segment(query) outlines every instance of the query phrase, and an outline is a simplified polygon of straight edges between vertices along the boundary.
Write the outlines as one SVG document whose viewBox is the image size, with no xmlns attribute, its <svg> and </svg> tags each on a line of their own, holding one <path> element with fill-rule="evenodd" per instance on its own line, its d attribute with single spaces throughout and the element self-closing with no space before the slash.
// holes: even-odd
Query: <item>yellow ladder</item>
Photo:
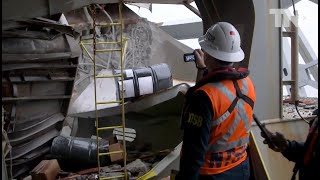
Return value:
<svg viewBox="0 0 320 180">
<path fill-rule="evenodd" d="M 93 34 L 93 38 L 81 39 L 80 44 L 82 48 L 88 55 L 93 62 L 94 72 L 94 90 L 95 112 L 95 118 L 96 122 L 95 124 L 96 128 L 97 144 L 97 150 L 98 172 L 98 176 L 99 180 L 105 180 L 109 179 L 122 178 L 127 179 L 126 158 L 126 152 L 125 129 L 125 122 L 124 99 L 124 83 L 123 85 L 124 80 L 123 73 L 124 67 L 123 61 L 127 43 L 127 38 L 123 37 L 122 9 L 122 4 L 120 0 L 118 4 L 119 10 L 119 21 L 120 22 L 116 23 L 96 24 L 96 10 L 97 9 L 93 8 L 93 27 L 94 31 Z M 120 78 L 122 83 L 121 84 L 121 98 L 119 101 L 99 102 L 98 103 L 97 99 L 96 78 Z M 96 53 L 100 53 L 115 52 L 121 52 L 120 59 L 120 74 L 109 76 L 96 76 Z M 98 116 L 97 105 L 102 104 L 113 104 L 115 103 L 120 103 L 122 107 L 122 121 L 121 125 L 117 126 L 99 127 L 99 120 Z M 119 151 L 114 151 L 103 153 L 99 153 L 99 132 L 105 130 L 112 130 L 116 128 L 122 128 L 123 134 L 123 150 Z M 117 154 L 122 152 L 124 164 L 124 173 L 121 175 L 109 177 L 100 177 L 100 156 L 107 156 L 113 154 Z M 96 42 L 96 27 L 98 26 L 110 27 L 115 26 L 120 26 L 120 41 L 104 42 Z M 96 49 L 96 44 L 119 44 L 121 48 L 111 49 Z M 89 52 L 85 46 L 86 45 L 93 45 L 93 57 Z M 93 40 L 93 43 L 84 42 L 83 40 Z M 124 43 L 124 48 L 122 47 Z"/>
</svg>

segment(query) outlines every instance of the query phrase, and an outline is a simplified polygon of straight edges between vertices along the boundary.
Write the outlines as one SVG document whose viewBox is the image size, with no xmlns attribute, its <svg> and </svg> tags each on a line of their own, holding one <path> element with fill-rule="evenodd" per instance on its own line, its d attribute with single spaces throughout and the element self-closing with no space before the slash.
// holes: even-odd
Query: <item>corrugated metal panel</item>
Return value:
<svg viewBox="0 0 320 180">
<path fill-rule="evenodd" d="M 27 26 L 30 31 L 26 30 L 22 31 L 15 29 L 9 29 L 3 31 L 2 44 L 2 88 L 4 93 L 2 93 L 2 102 L 5 110 L 7 111 L 5 129 L 8 133 L 9 140 L 12 146 L 12 157 L 6 156 L 7 162 L 12 158 L 13 168 L 13 176 L 16 177 L 26 172 L 34 167 L 44 155 L 48 154 L 52 139 L 60 134 L 63 122 L 67 114 L 69 102 L 71 97 L 73 87 L 73 83 L 76 73 L 80 48 L 75 46 L 77 43 L 75 38 L 66 34 L 73 30 L 71 28 L 45 22 L 39 22 L 28 21 L 28 23 L 21 23 Z M 50 30 L 44 33 L 43 29 Z"/>
</svg>

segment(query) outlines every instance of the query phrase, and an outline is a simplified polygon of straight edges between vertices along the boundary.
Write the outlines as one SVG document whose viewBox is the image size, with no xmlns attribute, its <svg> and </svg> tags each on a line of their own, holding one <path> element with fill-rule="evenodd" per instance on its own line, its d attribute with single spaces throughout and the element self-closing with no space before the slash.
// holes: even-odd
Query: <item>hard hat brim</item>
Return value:
<svg viewBox="0 0 320 180">
<path fill-rule="evenodd" d="M 209 43 L 207 43 L 204 36 L 203 36 L 198 39 L 199 44 L 203 50 L 211 56 L 219 60 L 227 62 L 239 62 L 243 60 L 245 56 L 243 51 L 240 47 L 240 51 L 233 53 L 225 52 L 213 49 L 213 47 L 211 47 Z"/>
</svg>

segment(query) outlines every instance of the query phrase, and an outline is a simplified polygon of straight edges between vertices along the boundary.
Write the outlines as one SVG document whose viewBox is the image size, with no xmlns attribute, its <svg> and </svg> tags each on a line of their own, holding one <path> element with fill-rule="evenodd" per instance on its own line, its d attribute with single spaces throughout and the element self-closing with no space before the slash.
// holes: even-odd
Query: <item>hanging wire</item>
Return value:
<svg viewBox="0 0 320 180">
<path fill-rule="evenodd" d="M 303 118 L 299 111 L 298 108 L 298 103 L 299 105 L 298 101 L 296 102 L 295 103 L 295 107 L 298 114 L 302 120 L 303 120 L 308 124 L 310 124 L 309 120 L 308 122 L 304 117 Z"/>
</svg>

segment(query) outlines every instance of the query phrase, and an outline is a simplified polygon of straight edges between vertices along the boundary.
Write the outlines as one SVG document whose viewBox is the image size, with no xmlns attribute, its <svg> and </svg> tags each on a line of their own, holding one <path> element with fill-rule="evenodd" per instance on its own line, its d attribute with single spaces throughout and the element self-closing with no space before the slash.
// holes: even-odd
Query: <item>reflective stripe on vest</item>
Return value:
<svg viewBox="0 0 320 180">
<path fill-rule="evenodd" d="M 231 149 L 238 146 L 242 146 L 248 143 L 249 141 L 249 137 L 241 138 L 237 140 L 232 142 L 228 142 L 228 140 L 235 130 L 241 120 L 243 121 L 246 129 L 249 134 L 250 130 L 250 123 L 249 118 L 246 113 L 244 106 L 246 102 L 241 98 L 239 98 L 233 94 L 230 90 L 221 83 L 209 83 L 209 85 L 214 87 L 216 88 L 228 98 L 230 102 L 234 102 L 236 103 L 234 107 L 230 112 L 230 108 L 218 118 L 217 119 L 212 121 L 211 128 L 212 128 L 220 124 L 226 120 L 235 108 L 236 108 L 238 113 L 237 114 L 234 121 L 233 126 L 216 142 L 209 147 L 209 151 L 213 152 L 224 151 Z M 243 95 L 248 95 L 248 84 L 246 79 L 241 79 L 242 83 L 242 87 L 241 91 Z"/>
</svg>

